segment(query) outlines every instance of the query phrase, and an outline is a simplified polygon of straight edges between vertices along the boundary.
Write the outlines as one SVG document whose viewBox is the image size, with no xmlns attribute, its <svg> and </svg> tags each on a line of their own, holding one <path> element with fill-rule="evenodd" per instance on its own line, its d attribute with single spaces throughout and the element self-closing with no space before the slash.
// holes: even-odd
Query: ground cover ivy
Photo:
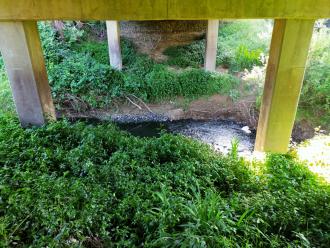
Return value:
<svg viewBox="0 0 330 248">
<path fill-rule="evenodd" d="M 212 151 L 208 146 L 184 137 L 165 134 L 158 138 L 138 138 L 121 131 L 112 123 L 94 124 L 78 123 L 72 124 L 67 121 L 52 123 L 40 128 L 22 129 L 13 117 L 0 117 L 0 247 L 212 247 L 329 247 L 330 213 L 330 186 L 322 183 L 291 155 L 270 155 L 265 164 L 251 164 L 238 157 L 235 150 L 228 156 L 222 156 Z M 258 166 L 259 172 L 255 172 L 252 166 Z"/>
</svg>

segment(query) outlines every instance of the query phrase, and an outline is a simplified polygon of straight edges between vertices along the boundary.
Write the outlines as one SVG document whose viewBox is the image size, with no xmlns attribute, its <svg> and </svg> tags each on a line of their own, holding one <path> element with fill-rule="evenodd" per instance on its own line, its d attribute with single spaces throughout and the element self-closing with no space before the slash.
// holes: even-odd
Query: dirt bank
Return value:
<svg viewBox="0 0 330 248">
<path fill-rule="evenodd" d="M 232 100 L 229 96 L 225 96 L 217 94 L 209 97 L 205 97 L 189 101 L 183 98 L 179 98 L 160 103 L 146 104 L 132 97 L 131 102 L 127 101 L 123 101 L 107 109 L 103 109 L 76 111 L 71 108 L 62 108 L 58 113 L 58 117 L 77 118 L 95 118 L 103 120 L 113 120 L 119 122 L 131 122 L 170 121 L 187 119 L 194 120 L 229 120 L 249 126 L 251 130 L 256 130 L 258 122 L 258 111 L 255 105 L 255 96 L 246 96 L 236 101 Z M 308 139 L 314 136 L 314 127 L 310 125 L 307 120 L 303 120 L 295 124 L 293 131 L 293 140 L 299 142 L 303 140 Z"/>
</svg>

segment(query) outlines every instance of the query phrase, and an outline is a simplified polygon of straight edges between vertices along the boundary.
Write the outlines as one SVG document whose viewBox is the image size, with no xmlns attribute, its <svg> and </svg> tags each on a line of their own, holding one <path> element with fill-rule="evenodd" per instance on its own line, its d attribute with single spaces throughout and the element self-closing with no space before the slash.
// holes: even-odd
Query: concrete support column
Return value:
<svg viewBox="0 0 330 248">
<path fill-rule="evenodd" d="M 110 63 L 111 67 L 115 69 L 120 70 L 122 69 L 122 61 L 120 43 L 120 31 L 119 22 L 117 21 L 106 21 L 107 31 L 108 43 L 109 51 Z"/>
<path fill-rule="evenodd" d="M 268 64 L 264 89 L 263 98 L 260 114 L 255 147 L 255 150 L 260 151 L 274 152 L 283 153 L 287 152 L 292 130 L 294 123 L 297 108 L 305 70 L 306 61 L 313 32 L 314 20 L 275 20 Z"/>
<path fill-rule="evenodd" d="M 22 126 L 33 125 L 43 125 L 47 119 L 52 120 L 56 119 L 55 112 L 50 90 L 42 49 L 36 22 L 32 21 L 26 21 L 22 22 L 0 22 L 0 49 L 2 54 L 9 79 L 17 112 Z"/>
<path fill-rule="evenodd" d="M 206 45 L 205 64 L 205 70 L 208 71 L 215 71 L 216 67 L 217 44 L 218 40 L 218 38 L 219 20 L 208 20 L 208 24 L 206 41 Z"/>
</svg>

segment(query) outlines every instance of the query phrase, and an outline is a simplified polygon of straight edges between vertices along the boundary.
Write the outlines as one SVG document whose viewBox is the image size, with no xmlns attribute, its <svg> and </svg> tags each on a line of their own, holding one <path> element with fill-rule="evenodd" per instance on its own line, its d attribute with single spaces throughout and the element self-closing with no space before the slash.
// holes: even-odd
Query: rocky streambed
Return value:
<svg viewBox="0 0 330 248">
<path fill-rule="evenodd" d="M 238 141 L 238 153 L 243 156 L 248 156 L 252 154 L 254 146 L 255 136 L 255 132 L 242 124 L 233 121 L 215 120 L 183 120 L 171 121 L 162 119 L 157 122 L 144 122 L 146 121 L 125 123 L 123 122 L 117 122 L 117 125 L 122 129 L 136 136 L 145 137 L 155 137 L 159 136 L 161 132 L 167 132 L 186 136 L 203 142 L 212 146 L 215 150 L 225 154 L 231 151 L 233 139 Z"/>
</svg>

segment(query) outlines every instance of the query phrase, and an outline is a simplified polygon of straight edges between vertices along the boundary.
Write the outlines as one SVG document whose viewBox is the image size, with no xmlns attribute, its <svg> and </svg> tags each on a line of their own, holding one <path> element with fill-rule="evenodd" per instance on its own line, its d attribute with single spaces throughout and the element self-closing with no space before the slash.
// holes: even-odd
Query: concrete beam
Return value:
<svg viewBox="0 0 330 248">
<path fill-rule="evenodd" d="M 208 20 L 208 24 L 206 40 L 206 45 L 205 64 L 205 70 L 208 71 L 215 71 L 216 67 L 216 66 L 217 44 L 218 40 L 219 20 Z"/>
<path fill-rule="evenodd" d="M 223 0 L 119 0 L 33 0 L 0 0 L 0 20 L 6 21 L 11 20 L 197 20 L 220 19 L 312 19 L 330 18 L 330 7 L 329 0 Z"/>
<path fill-rule="evenodd" d="M 263 98 L 260 114 L 255 147 L 255 150 L 260 151 L 274 152 L 283 153 L 287 152 L 292 130 L 294 123 L 297 108 L 305 70 L 306 61 L 313 32 L 314 20 L 276 20 L 274 26 L 269 58 L 264 89 Z"/>
<path fill-rule="evenodd" d="M 120 70 L 122 69 L 122 60 L 120 44 L 120 29 L 119 22 L 117 21 L 106 21 L 107 30 L 108 44 L 109 51 L 110 63 L 111 67 L 115 69 Z"/>
<path fill-rule="evenodd" d="M 0 49 L 2 54 L 9 79 L 17 112 L 22 126 L 33 125 L 40 125 L 44 124 L 46 120 L 55 120 L 55 112 L 50 90 L 42 49 L 36 22 L 31 21 L 25 22 L 0 22 Z"/>
</svg>

